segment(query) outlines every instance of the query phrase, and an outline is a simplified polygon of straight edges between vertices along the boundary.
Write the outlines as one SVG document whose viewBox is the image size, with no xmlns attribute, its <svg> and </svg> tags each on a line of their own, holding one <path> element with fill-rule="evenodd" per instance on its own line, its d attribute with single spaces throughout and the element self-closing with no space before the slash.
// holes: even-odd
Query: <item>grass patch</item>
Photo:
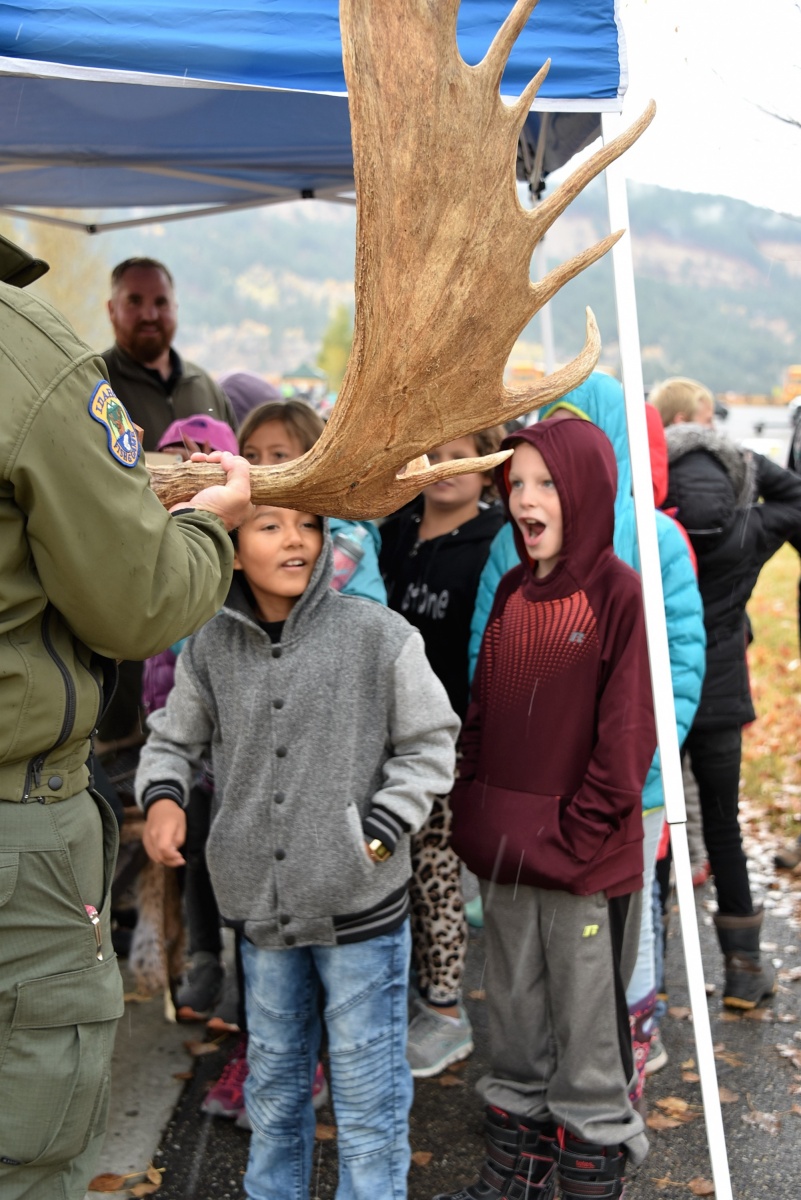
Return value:
<svg viewBox="0 0 801 1200">
<path fill-rule="evenodd" d="M 747 654 L 757 720 L 743 731 L 741 795 L 758 806 L 772 829 L 793 838 L 801 831 L 801 656 L 799 652 L 798 603 L 799 555 L 786 544 L 764 567 L 748 607 L 755 639 Z"/>
</svg>

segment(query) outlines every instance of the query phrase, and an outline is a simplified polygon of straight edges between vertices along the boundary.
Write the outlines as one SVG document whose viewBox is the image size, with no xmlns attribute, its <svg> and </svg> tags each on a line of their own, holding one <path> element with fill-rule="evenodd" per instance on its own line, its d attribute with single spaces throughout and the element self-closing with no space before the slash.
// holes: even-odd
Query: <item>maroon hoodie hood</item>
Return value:
<svg viewBox="0 0 801 1200">
<path fill-rule="evenodd" d="M 586 584 L 600 565 L 613 553 L 614 507 L 617 485 L 617 467 L 613 447 L 606 435 L 597 426 L 577 418 L 545 422 L 514 432 L 503 441 L 502 448 L 507 449 L 524 442 L 538 450 L 549 469 L 561 503 L 563 526 L 562 550 L 556 567 L 543 579 L 536 578 L 532 569 L 531 580 L 537 589 L 538 598 L 565 595 Z M 508 514 L 510 458 L 495 470 L 495 482 Z M 517 550 L 523 565 L 532 567 L 518 526 L 510 516 Z"/>
<path fill-rule="evenodd" d="M 550 472 L 562 505 L 563 545 L 557 564 L 543 580 L 535 576 L 521 536 L 516 537 L 522 565 L 509 571 L 500 582 L 485 633 L 462 735 L 459 775 L 452 793 L 452 847 L 474 873 L 501 884 L 523 884 L 586 895 L 604 891 L 612 898 L 642 887 L 642 790 L 656 745 L 639 576 L 615 555 L 612 548 L 617 469 L 612 445 L 604 433 L 586 420 L 572 419 L 544 423 L 511 435 L 504 447 L 525 442 L 539 451 Z M 500 468 L 497 481 L 505 505 L 509 502 L 508 471 Z"/>
</svg>

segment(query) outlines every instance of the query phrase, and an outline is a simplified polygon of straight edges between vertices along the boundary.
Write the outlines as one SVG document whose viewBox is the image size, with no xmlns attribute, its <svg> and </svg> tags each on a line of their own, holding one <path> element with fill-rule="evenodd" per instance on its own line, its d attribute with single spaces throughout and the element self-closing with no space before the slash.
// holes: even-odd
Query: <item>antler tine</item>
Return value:
<svg viewBox="0 0 801 1200">
<path fill-rule="evenodd" d="M 549 72 L 552 60 L 548 58 L 540 69 L 525 88 L 516 102 L 509 107 L 510 116 L 516 128 L 516 133 L 518 137 L 527 117 L 532 103 L 546 77 Z"/>
<path fill-rule="evenodd" d="M 578 355 L 568 363 L 527 389 L 504 389 L 504 408 L 500 421 L 505 422 L 542 407 L 579 386 L 586 380 L 595 368 L 601 351 L 601 340 L 599 330 L 592 308 L 586 307 L 585 343 Z"/>
<path fill-rule="evenodd" d="M 605 237 L 594 245 L 579 253 L 569 260 L 552 269 L 539 281 L 531 284 L 532 307 L 532 316 L 559 291 L 563 285 L 593 264 L 611 249 L 621 237 L 624 231 L 618 230 Z"/>
<path fill-rule="evenodd" d="M 656 103 L 652 100 L 637 120 L 626 130 L 593 154 L 591 158 L 577 168 L 557 189 L 554 193 L 526 215 L 531 224 L 531 245 L 535 245 L 557 218 L 586 186 L 612 162 L 622 155 L 641 135 L 650 124 L 656 112 Z"/>
<path fill-rule="evenodd" d="M 537 4 L 539 0 L 516 0 L 515 4 L 496 34 L 484 58 L 478 66 L 481 71 L 486 75 L 488 82 L 495 90 L 499 89 L 503 73 L 513 46 Z"/>
</svg>

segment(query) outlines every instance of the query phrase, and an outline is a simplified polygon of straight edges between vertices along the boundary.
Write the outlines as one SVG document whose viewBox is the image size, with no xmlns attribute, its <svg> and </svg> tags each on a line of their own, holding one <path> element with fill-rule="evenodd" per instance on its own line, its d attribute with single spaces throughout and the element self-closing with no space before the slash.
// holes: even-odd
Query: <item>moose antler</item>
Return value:
<svg viewBox="0 0 801 1200">
<path fill-rule="evenodd" d="M 465 471 L 488 470 L 507 455 L 496 455 L 430 467 L 424 455 L 429 449 L 540 407 L 582 383 L 597 363 L 601 339 L 589 308 L 584 349 L 571 363 L 526 390 L 505 388 L 502 375 L 514 343 L 531 318 L 564 284 L 603 255 L 623 233 L 614 233 L 532 284 L 529 275 L 532 252 L 538 241 L 584 186 L 637 139 L 653 118 L 654 104 L 626 132 L 597 152 L 532 212 L 518 201 L 514 167 L 519 133 L 549 66 L 547 62 L 513 105 L 503 103 L 499 88 L 507 57 L 537 0 L 517 0 L 481 63 L 469 67 L 459 55 L 455 34 L 459 0 L 340 0 L 340 19 L 352 130 L 357 206 L 354 340 L 341 391 L 322 436 L 307 454 L 291 463 L 251 469 L 253 501 L 346 518 L 377 517 L 396 510 L 430 483 Z M 167 507 L 191 497 L 200 488 L 222 480 L 220 468 L 193 464 L 153 470 L 153 487 Z"/>
</svg>

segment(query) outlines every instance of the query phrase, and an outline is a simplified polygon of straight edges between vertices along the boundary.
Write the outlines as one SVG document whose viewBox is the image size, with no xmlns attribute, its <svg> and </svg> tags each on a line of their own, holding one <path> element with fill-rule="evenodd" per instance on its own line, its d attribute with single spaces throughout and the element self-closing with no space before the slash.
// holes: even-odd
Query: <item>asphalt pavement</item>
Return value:
<svg viewBox="0 0 801 1200">
<path fill-rule="evenodd" d="M 722 966 L 712 925 L 713 891 L 711 883 L 695 894 L 706 981 L 715 988 L 708 1001 L 718 1073 L 733 1195 L 739 1200 L 790 1200 L 801 1193 L 798 1177 L 801 1147 L 801 879 L 772 872 L 772 843 L 750 847 L 750 864 L 756 893 L 764 894 L 763 952 L 777 964 L 779 988 L 772 1004 L 758 1021 L 726 1012 L 721 1007 Z M 202 1115 L 199 1105 L 211 1081 L 219 1074 L 233 1040 L 197 1058 L 183 1050 L 182 1042 L 204 1037 L 203 1027 L 167 1025 L 158 999 L 146 1005 L 131 1001 L 119 1029 L 118 1046 L 125 1046 L 128 1065 L 117 1066 L 112 1123 L 101 1170 L 120 1172 L 144 1168 L 150 1158 L 164 1171 L 159 1200 L 240 1200 L 249 1136 L 228 1120 Z M 662 1029 L 669 1063 L 648 1081 L 646 1094 L 650 1119 L 688 1117 L 671 1128 L 649 1130 L 651 1149 L 643 1166 L 631 1177 L 626 1200 L 653 1200 L 710 1193 L 700 1189 L 711 1176 L 703 1116 L 678 919 L 674 914 L 668 941 L 669 1014 Z M 476 1051 L 462 1069 L 416 1084 L 411 1123 L 413 1161 L 409 1181 L 409 1200 L 424 1200 L 472 1179 L 481 1156 L 482 1105 L 473 1085 L 487 1068 L 486 1007 L 482 998 L 483 932 L 472 930 L 467 962 L 466 1003 L 475 1033 Z M 333 1200 L 336 1189 L 336 1146 L 333 1112 L 325 1107 L 318 1115 L 322 1136 L 314 1151 L 313 1200 Z"/>
</svg>

